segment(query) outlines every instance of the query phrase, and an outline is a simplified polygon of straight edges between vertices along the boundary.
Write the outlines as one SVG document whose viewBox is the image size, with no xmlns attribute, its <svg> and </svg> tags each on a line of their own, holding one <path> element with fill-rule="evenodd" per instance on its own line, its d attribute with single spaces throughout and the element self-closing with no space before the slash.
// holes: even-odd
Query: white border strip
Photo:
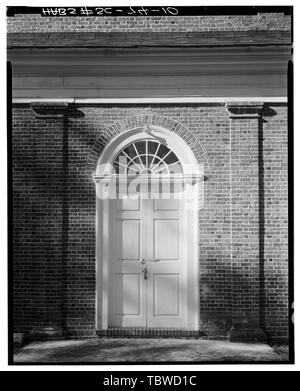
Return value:
<svg viewBox="0 0 300 391">
<path fill-rule="evenodd" d="M 77 98 L 54 98 L 50 99 L 44 98 L 13 98 L 11 103 L 22 103 L 20 104 L 28 103 L 41 102 L 50 103 L 61 102 L 83 104 L 140 104 L 157 103 L 161 104 L 174 103 L 216 103 L 239 102 L 257 102 L 257 101 L 269 103 L 287 103 L 287 97 L 280 97 L 173 97 L 165 98 L 161 97 L 151 98 Z"/>
</svg>

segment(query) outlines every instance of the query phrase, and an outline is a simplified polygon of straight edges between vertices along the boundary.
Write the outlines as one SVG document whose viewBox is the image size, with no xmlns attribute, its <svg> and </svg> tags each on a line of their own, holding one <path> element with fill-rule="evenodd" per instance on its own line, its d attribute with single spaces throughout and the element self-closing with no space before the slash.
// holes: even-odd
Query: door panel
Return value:
<svg viewBox="0 0 300 391">
<path fill-rule="evenodd" d="M 114 201 L 117 205 L 117 210 L 122 211 L 128 211 L 132 210 L 133 211 L 139 211 L 140 209 L 140 198 L 134 199 L 129 198 L 126 198 L 122 199 L 118 199 Z"/>
<path fill-rule="evenodd" d="M 179 223 L 180 223 L 178 219 L 154 219 L 153 222 L 154 236 L 153 234 L 154 240 L 153 244 L 154 246 L 154 257 L 163 260 L 177 260 L 179 256 Z"/>
<path fill-rule="evenodd" d="M 117 291 L 115 297 L 115 307 L 116 315 L 126 315 L 124 316 L 135 315 L 140 316 L 142 308 L 141 307 L 141 274 L 115 274 L 115 280 L 114 285 Z M 124 300 L 118 300 L 121 296 Z"/>
<path fill-rule="evenodd" d="M 161 199 L 158 199 L 154 200 L 154 210 L 158 211 L 165 210 L 178 210 L 179 206 L 179 200 L 175 199 L 167 199 L 169 200 Z"/>
<path fill-rule="evenodd" d="M 139 260 L 140 258 L 141 243 L 140 232 L 140 226 L 142 222 L 141 220 L 136 220 L 120 219 L 116 221 L 116 233 L 115 238 L 118 245 L 116 248 L 117 250 L 117 260 Z"/>
<path fill-rule="evenodd" d="M 153 274 L 153 307 L 154 305 L 153 312 L 155 317 L 160 316 L 180 316 L 180 274 Z"/>
</svg>

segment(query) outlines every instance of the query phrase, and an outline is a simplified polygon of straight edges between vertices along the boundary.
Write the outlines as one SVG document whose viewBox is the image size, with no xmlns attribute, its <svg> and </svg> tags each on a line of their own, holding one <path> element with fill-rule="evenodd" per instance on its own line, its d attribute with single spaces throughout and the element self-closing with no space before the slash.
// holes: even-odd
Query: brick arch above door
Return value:
<svg viewBox="0 0 300 391">
<path fill-rule="evenodd" d="M 198 163 L 203 164 L 206 173 L 209 167 L 206 153 L 204 148 L 197 137 L 185 126 L 172 118 L 153 114 L 143 114 L 141 115 L 137 115 L 131 116 L 119 121 L 117 121 L 110 125 L 104 128 L 101 135 L 96 140 L 87 158 L 87 171 L 91 174 L 95 171 L 99 158 L 107 144 L 113 140 L 117 136 L 133 128 L 145 126 L 149 125 L 162 127 L 180 136 L 190 147 Z"/>
</svg>

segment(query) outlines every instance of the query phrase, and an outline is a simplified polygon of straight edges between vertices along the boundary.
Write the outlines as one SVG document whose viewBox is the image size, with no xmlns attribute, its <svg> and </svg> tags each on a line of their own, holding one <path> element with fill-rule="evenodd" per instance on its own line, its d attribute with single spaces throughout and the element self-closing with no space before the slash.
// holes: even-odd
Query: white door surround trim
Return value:
<svg viewBox="0 0 300 391">
<path fill-rule="evenodd" d="M 203 197 L 203 171 L 199 165 L 192 151 L 185 141 L 175 133 L 163 128 L 157 126 L 149 125 L 146 127 L 142 126 L 131 129 L 117 136 L 109 142 L 103 151 L 99 159 L 94 177 L 96 189 L 96 330 L 106 330 L 109 326 L 108 318 L 109 308 L 109 290 L 110 232 L 110 210 L 109 199 L 101 199 L 97 194 L 100 194 L 100 187 L 107 184 L 102 180 L 104 176 L 111 176 L 111 165 L 118 153 L 127 145 L 138 140 L 145 139 L 157 139 L 162 140 L 177 155 L 183 168 L 183 177 L 188 177 L 194 173 L 197 180 L 186 182 L 186 188 L 187 198 L 189 201 L 189 207 L 185 210 L 187 224 L 186 226 L 188 242 L 186 247 L 187 271 L 187 300 L 188 306 L 187 329 L 192 330 L 199 330 L 199 264 L 198 241 L 198 221 L 199 199 Z"/>
</svg>

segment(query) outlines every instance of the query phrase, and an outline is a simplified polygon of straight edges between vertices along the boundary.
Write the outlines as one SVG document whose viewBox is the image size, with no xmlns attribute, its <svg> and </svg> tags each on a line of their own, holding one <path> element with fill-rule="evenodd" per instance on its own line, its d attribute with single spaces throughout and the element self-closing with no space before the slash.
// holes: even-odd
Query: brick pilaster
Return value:
<svg viewBox="0 0 300 391">
<path fill-rule="evenodd" d="M 56 231 L 53 237 L 44 238 L 38 246 L 37 251 L 39 255 L 45 253 L 44 258 L 40 261 L 39 268 L 39 273 L 42 280 L 45 279 L 44 284 L 45 297 L 43 321 L 39 320 L 38 325 L 33 327 L 28 336 L 29 339 L 53 339 L 62 338 L 67 331 L 66 319 L 67 315 L 67 278 L 69 215 L 69 199 L 68 195 L 69 189 L 68 183 L 69 173 L 68 165 L 69 161 L 69 117 L 75 118 L 79 116 L 78 111 L 71 105 L 65 102 L 56 102 L 52 103 L 40 102 L 34 102 L 30 105 L 36 119 L 40 124 L 40 131 L 46 133 L 51 129 L 50 134 L 59 140 L 55 150 L 53 160 L 45 165 L 43 173 L 46 179 L 44 183 L 42 179 L 38 178 L 37 183 L 37 188 L 39 189 L 38 212 L 34 214 L 33 218 L 37 220 L 37 214 L 40 216 L 41 232 L 47 232 L 51 230 L 47 216 L 48 205 L 47 200 L 49 197 L 56 200 L 57 209 L 51 210 L 57 224 Z M 42 170 L 44 163 L 42 156 L 44 151 L 40 152 L 41 160 L 39 170 Z M 51 194 L 49 190 L 51 186 L 55 188 L 55 194 Z M 51 252 L 55 250 L 55 256 L 53 260 L 51 257 Z M 54 143 L 53 138 L 49 137 L 49 144 Z"/>
<path fill-rule="evenodd" d="M 263 103 L 227 103 L 230 121 L 231 171 L 231 247 L 232 271 L 232 328 L 230 334 L 230 340 L 255 340 L 264 338 L 264 334 L 261 328 L 260 308 L 263 279 L 262 272 L 262 251 L 260 238 L 262 213 L 260 200 L 262 181 L 260 177 L 261 173 L 261 149 L 260 130 L 262 118 Z"/>
</svg>

